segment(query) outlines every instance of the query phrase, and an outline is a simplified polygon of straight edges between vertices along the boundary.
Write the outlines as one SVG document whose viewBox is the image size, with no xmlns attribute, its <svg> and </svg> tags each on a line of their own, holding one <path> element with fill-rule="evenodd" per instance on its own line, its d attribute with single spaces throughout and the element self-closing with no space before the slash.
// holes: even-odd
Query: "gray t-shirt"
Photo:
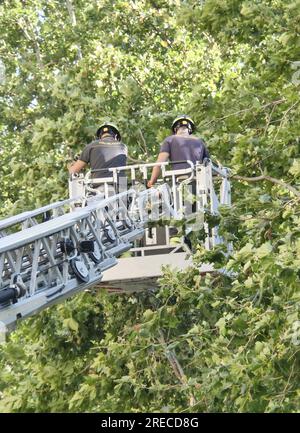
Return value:
<svg viewBox="0 0 300 433">
<path fill-rule="evenodd" d="M 111 177 L 112 173 L 107 170 L 103 170 L 104 169 L 114 167 L 125 166 L 127 161 L 127 146 L 121 142 L 116 140 L 112 137 L 106 137 L 100 140 L 96 140 L 87 145 L 82 152 L 79 158 L 80 160 L 90 164 L 92 172 L 92 179 L 93 178 Z M 93 170 L 102 170 L 94 172 Z"/>
<path fill-rule="evenodd" d="M 209 158 L 209 153 L 207 149 L 203 140 L 192 135 L 186 136 L 175 135 L 171 135 L 166 138 L 161 145 L 160 152 L 165 152 L 169 153 L 169 157 L 171 162 L 180 161 L 184 161 L 189 160 L 194 163 L 199 160 L 201 164 L 204 158 Z M 190 166 L 186 163 L 173 163 L 173 169 L 178 169 L 187 168 Z"/>
</svg>

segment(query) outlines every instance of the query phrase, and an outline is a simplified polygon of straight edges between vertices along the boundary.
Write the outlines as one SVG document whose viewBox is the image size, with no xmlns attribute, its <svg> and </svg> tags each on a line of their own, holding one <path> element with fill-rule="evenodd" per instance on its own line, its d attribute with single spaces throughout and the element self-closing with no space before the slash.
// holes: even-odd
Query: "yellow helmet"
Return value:
<svg viewBox="0 0 300 433">
<path fill-rule="evenodd" d="M 190 117 L 186 115 L 181 115 L 174 119 L 174 120 L 171 127 L 174 134 L 176 133 L 177 129 L 181 126 L 187 126 L 190 134 L 192 134 L 195 130 L 195 124 L 191 117 Z"/>
<path fill-rule="evenodd" d="M 117 140 L 120 141 L 121 141 L 121 135 L 117 127 L 113 123 L 107 122 L 99 126 L 99 127 L 96 133 L 97 138 L 100 138 L 102 134 L 106 132 L 111 134 L 115 135 Z"/>
</svg>

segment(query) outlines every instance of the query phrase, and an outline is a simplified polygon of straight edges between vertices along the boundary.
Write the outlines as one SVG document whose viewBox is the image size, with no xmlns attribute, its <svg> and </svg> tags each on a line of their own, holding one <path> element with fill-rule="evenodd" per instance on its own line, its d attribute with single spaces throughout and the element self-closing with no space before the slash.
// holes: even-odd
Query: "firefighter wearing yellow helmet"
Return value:
<svg viewBox="0 0 300 433">
<path fill-rule="evenodd" d="M 182 115 L 182 116 L 177 117 L 173 120 L 171 129 L 175 135 L 180 127 L 185 127 L 188 129 L 188 133 L 191 134 L 195 131 L 195 124 L 191 117 L 190 117 L 186 115 Z"/>
<path fill-rule="evenodd" d="M 180 115 L 174 119 L 171 127 L 173 134 L 166 138 L 161 145 L 158 157 L 157 162 L 165 162 L 169 160 L 172 162 L 173 168 L 175 170 L 190 167 L 185 161 L 189 160 L 195 164 L 198 160 L 201 164 L 205 158 L 209 158 L 209 153 L 203 140 L 193 135 L 195 129 L 195 124 L 191 117 L 184 115 Z M 153 167 L 151 178 L 148 182 L 148 187 L 152 187 L 159 176 L 160 170 L 160 166 Z"/>
</svg>

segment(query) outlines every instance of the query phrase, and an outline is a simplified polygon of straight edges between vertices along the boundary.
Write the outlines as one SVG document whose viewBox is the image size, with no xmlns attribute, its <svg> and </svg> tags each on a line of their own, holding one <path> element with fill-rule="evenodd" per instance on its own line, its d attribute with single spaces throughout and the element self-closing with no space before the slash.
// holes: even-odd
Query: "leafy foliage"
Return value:
<svg viewBox="0 0 300 433">
<path fill-rule="evenodd" d="M 298 1 L 279 0 L 167 1 L 113 1 L 113 14 L 110 0 L 43 1 L 4 0 L 0 6 L 0 57 L 6 67 L 6 81 L 0 84 L 1 183 L 1 212 L 3 216 L 47 203 L 67 195 L 66 164 L 93 136 L 100 121 L 108 118 L 118 123 L 133 160 L 154 160 L 160 142 L 169 132 L 170 119 L 179 112 L 188 112 L 199 126 L 197 131 L 207 142 L 212 155 L 237 174 L 244 176 L 269 175 L 299 188 L 300 163 L 299 140 L 299 84 L 297 65 L 300 59 Z M 9 412 L 114 411 L 299 412 L 299 346 L 300 342 L 299 301 L 300 230 L 299 199 L 281 185 L 266 181 L 252 183 L 233 180 L 233 207 L 221 209 L 220 233 L 235 247 L 228 260 L 220 248 L 207 252 L 200 247 L 196 234 L 192 238 L 195 247 L 194 264 L 187 272 L 172 273 L 166 269 L 158 291 L 123 297 L 109 297 L 97 291 L 82 294 L 19 325 L 6 344 L 0 345 L 0 410 Z M 197 267 L 202 262 L 214 262 L 216 268 L 226 268 L 230 274 L 199 275 Z"/>
</svg>

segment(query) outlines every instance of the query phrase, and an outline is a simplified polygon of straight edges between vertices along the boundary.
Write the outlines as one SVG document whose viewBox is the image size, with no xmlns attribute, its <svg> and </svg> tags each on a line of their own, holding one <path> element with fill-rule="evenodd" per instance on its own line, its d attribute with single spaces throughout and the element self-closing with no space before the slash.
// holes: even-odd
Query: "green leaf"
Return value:
<svg viewBox="0 0 300 433">
<path fill-rule="evenodd" d="M 63 321 L 64 326 L 68 327 L 71 330 L 76 332 L 77 333 L 79 329 L 79 325 L 78 322 L 77 322 L 72 318 L 68 318 Z"/>
<path fill-rule="evenodd" d="M 273 249 L 271 243 L 269 242 L 267 242 L 263 244 L 258 248 L 256 249 L 255 254 L 256 257 L 261 258 L 265 257 L 270 255 Z"/>
</svg>

